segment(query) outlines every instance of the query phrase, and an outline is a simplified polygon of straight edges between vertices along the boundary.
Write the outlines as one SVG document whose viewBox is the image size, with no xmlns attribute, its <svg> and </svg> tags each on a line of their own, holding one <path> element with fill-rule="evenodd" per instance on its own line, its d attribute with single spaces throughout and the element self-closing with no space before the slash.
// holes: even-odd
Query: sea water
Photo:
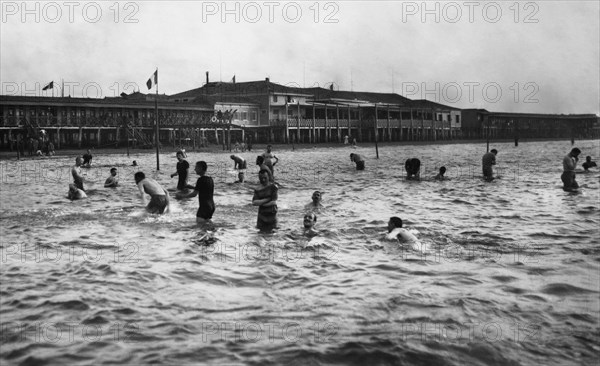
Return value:
<svg viewBox="0 0 600 366">
<path fill-rule="evenodd" d="M 73 202 L 66 198 L 74 157 L 1 162 L 0 319 L 2 334 L 1 363 L 28 364 L 183 364 L 198 363 L 318 365 L 329 364 L 492 365 L 575 365 L 596 363 L 600 352 L 600 258 L 599 171 L 576 175 L 581 189 L 575 193 L 561 190 L 562 159 L 572 148 L 569 142 L 548 142 L 494 143 L 489 147 L 499 149 L 495 173 L 502 177 L 491 182 L 481 180 L 481 161 L 485 144 L 380 146 L 377 160 L 374 147 L 330 147 L 274 152 L 280 160 L 274 169 L 279 188 L 278 211 L 279 227 L 274 233 L 259 233 L 255 226 L 258 207 L 251 205 L 253 189 L 258 183 L 254 158 L 262 151 L 238 152 L 248 160 L 247 183 L 237 184 L 230 153 L 188 152 L 191 185 L 195 182 L 194 162 L 205 159 L 215 183 L 215 212 L 212 226 L 196 225 L 197 198 L 178 200 L 173 196 L 176 185 L 174 153 L 160 154 L 160 171 L 156 172 L 156 157 L 151 152 L 131 156 L 94 154 L 92 169 L 83 169 L 89 198 Z M 145 213 L 132 175 L 141 170 L 171 191 L 171 212 L 161 217 Z M 390 216 L 401 217 L 406 228 L 419 231 L 419 248 L 382 240 Z M 315 189 L 323 192 L 323 208 L 318 214 L 316 238 L 302 236 L 303 211 Z M 404 160 L 415 157 L 422 161 L 421 182 L 404 180 Z M 581 164 L 587 154 L 599 158 L 599 141 L 578 141 Z M 119 170 L 120 187 L 106 190 L 103 184 L 113 166 Z M 366 157 L 366 171 L 356 171 L 348 155 L 353 151 Z M 451 180 L 440 182 L 431 179 L 443 164 Z"/>
</svg>

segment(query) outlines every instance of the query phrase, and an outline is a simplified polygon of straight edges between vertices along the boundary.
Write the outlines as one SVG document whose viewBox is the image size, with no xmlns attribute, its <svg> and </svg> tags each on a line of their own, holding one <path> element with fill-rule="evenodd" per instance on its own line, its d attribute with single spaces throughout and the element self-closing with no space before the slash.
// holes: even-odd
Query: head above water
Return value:
<svg viewBox="0 0 600 366">
<path fill-rule="evenodd" d="M 144 173 L 140 171 L 141 172 L 136 172 L 134 175 L 134 177 L 136 184 L 140 182 L 141 181 L 146 178 Z"/>
<path fill-rule="evenodd" d="M 320 191 L 314 191 L 312 195 L 312 201 L 316 204 L 320 202 L 321 200 L 322 195 Z"/>
<path fill-rule="evenodd" d="M 497 155 L 498 151 L 496 149 L 493 149 L 489 151 L 495 155 Z"/>
<path fill-rule="evenodd" d="M 117 168 L 114 168 L 114 167 L 110 169 L 111 176 L 112 175 L 114 176 L 117 175 Z"/>
<path fill-rule="evenodd" d="M 445 166 L 441 166 L 443 167 L 440 167 L 439 172 L 441 175 L 444 175 L 446 171 L 446 167 Z"/>
<path fill-rule="evenodd" d="M 259 174 L 259 180 L 261 184 L 266 185 L 269 181 L 270 175 L 268 171 L 266 170 L 260 170 L 258 176 Z"/>
<path fill-rule="evenodd" d="M 238 179 L 239 183 L 243 183 L 245 179 L 245 173 L 241 171 L 238 174 Z"/>
<path fill-rule="evenodd" d="M 402 228 L 403 224 L 402 220 L 398 217 L 392 217 L 389 219 L 388 226 L 388 232 L 390 232 L 396 228 Z"/>
<path fill-rule="evenodd" d="M 586 156 L 586 160 L 587 162 L 591 162 L 591 156 Z"/>
<path fill-rule="evenodd" d="M 313 228 L 316 223 L 317 219 L 317 218 L 316 214 L 312 213 L 306 213 L 303 218 L 303 225 L 305 229 L 309 229 Z"/>
<path fill-rule="evenodd" d="M 138 165 L 136 160 L 135 159 L 132 163 L 132 166 L 137 166 Z"/>
</svg>

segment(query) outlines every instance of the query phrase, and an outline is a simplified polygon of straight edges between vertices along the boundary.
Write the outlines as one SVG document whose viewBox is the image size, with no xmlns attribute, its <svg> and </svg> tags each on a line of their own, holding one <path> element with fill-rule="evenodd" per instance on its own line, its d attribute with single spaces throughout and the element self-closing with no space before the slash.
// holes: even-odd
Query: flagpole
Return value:
<svg viewBox="0 0 600 366">
<path fill-rule="evenodd" d="M 155 76 L 156 88 L 155 109 L 155 124 L 156 132 L 155 130 L 156 138 L 156 151 L 157 171 L 161 170 L 160 169 L 159 162 L 159 127 L 158 106 L 157 102 L 158 98 L 158 79 L 157 75 L 158 67 L 156 70 L 156 78 Z"/>
</svg>

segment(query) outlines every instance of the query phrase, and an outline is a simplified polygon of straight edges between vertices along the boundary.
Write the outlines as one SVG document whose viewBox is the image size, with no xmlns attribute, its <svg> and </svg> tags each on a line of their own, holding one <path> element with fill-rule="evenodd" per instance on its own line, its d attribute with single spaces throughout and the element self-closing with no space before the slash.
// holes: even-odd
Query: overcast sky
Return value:
<svg viewBox="0 0 600 366">
<path fill-rule="evenodd" d="M 145 81 L 159 67 L 159 93 L 173 94 L 201 86 L 208 70 L 212 81 L 229 81 L 235 73 L 238 82 L 270 78 L 273 82 L 298 86 L 334 86 L 342 90 L 396 92 L 412 99 L 426 99 L 461 108 L 485 108 L 492 111 L 547 113 L 600 113 L 599 1 L 479 2 L 432 2 L 388 1 L 288 1 L 226 2 L 226 10 L 221 2 L 194 1 L 70 2 L 28 2 L 25 10 L 21 1 L 2 1 L 0 74 L 3 94 L 52 95 L 39 89 L 52 80 L 59 86 L 63 79 L 73 96 L 105 97 L 132 90 L 134 84 L 147 93 Z"/>
</svg>

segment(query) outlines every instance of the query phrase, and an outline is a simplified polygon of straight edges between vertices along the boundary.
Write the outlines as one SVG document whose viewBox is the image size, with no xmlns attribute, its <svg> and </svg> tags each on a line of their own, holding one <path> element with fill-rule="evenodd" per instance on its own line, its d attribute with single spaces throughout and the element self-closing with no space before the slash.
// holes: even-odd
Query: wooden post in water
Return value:
<svg viewBox="0 0 600 366">
<path fill-rule="evenodd" d="M 378 114 L 377 105 L 376 103 L 375 105 L 375 117 L 374 121 L 375 133 L 375 140 L 376 154 L 376 158 L 379 159 L 378 146 L 378 117 L 377 112 Z"/>
</svg>

